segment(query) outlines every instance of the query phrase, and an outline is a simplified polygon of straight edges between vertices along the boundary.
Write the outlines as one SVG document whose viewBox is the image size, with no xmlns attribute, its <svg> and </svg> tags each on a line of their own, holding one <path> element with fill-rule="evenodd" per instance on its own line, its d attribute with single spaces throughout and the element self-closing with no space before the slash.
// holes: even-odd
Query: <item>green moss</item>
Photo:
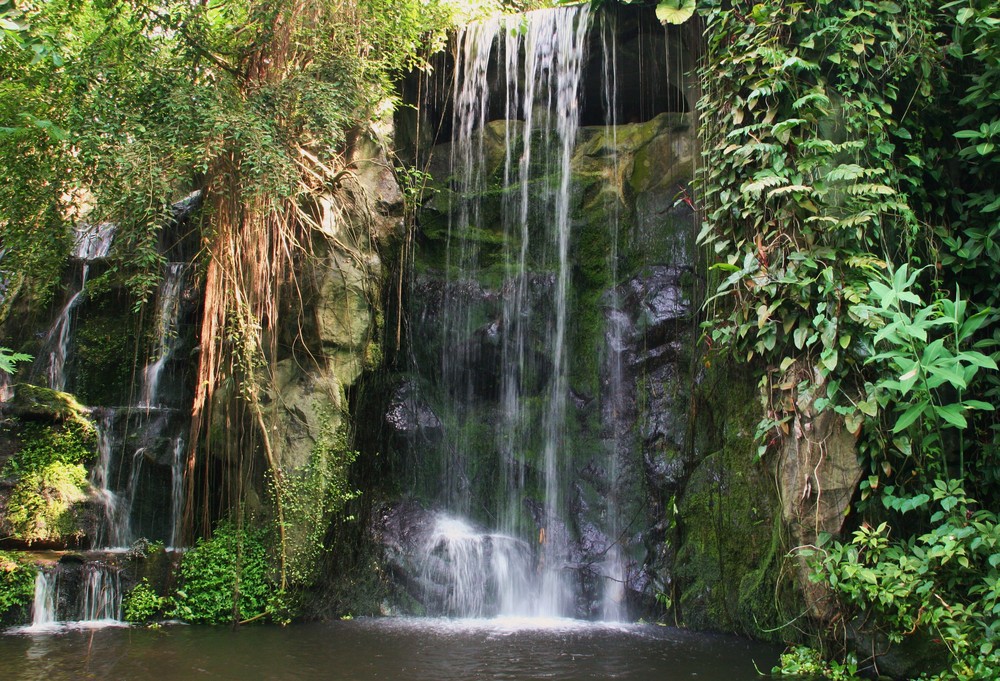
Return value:
<svg viewBox="0 0 1000 681">
<path fill-rule="evenodd" d="M 755 461 L 753 437 L 757 405 L 752 385 L 729 366 L 711 370 L 703 386 L 701 409 L 705 412 L 696 428 L 716 428 L 715 439 L 716 450 L 702 459 L 691 475 L 678 505 L 680 519 L 680 540 L 674 572 L 680 593 L 680 610 L 686 624 L 698 628 L 737 631 L 762 638 L 778 638 L 782 605 L 776 595 L 783 550 L 780 516 L 769 472 Z"/>
<path fill-rule="evenodd" d="M 95 456 L 96 432 L 93 425 L 81 417 L 77 420 L 69 420 L 61 424 L 48 424 L 36 422 L 30 422 L 14 428 L 20 446 L 3 467 L 2 473 L 3 477 L 20 477 L 39 472 L 44 468 L 55 463 L 70 465 L 83 464 L 91 460 Z"/>
<path fill-rule="evenodd" d="M 4 466 L 2 476 L 15 479 L 16 483 L 7 500 L 6 514 L 0 521 L 1 531 L 14 539 L 28 543 L 43 542 L 67 543 L 81 537 L 84 533 L 80 530 L 76 505 L 87 498 L 87 472 L 83 464 L 93 458 L 95 441 L 94 426 L 73 411 L 75 419 L 50 424 L 33 422 L 13 427 L 19 446 Z M 58 404 L 73 399 L 64 393 L 43 390 L 42 395 L 56 395 Z"/>
<path fill-rule="evenodd" d="M 28 416 L 56 421 L 66 421 L 75 423 L 84 431 L 91 434 L 95 433 L 94 427 L 87 415 L 87 409 L 71 394 L 25 383 L 14 385 L 13 390 L 14 394 L 10 402 L 13 412 L 23 416 Z"/>
<path fill-rule="evenodd" d="M 51 542 L 64 543 L 83 537 L 74 505 L 86 500 L 87 472 L 83 465 L 54 462 L 23 476 L 15 486 L 8 500 L 7 512 L 0 526 L 12 538 L 31 544 L 37 542 Z"/>
</svg>

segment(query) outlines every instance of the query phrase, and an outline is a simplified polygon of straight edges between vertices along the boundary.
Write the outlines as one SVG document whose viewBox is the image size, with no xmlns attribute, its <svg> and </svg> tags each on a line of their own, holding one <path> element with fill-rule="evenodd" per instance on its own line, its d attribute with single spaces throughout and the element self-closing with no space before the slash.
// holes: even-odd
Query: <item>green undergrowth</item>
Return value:
<svg viewBox="0 0 1000 681">
<path fill-rule="evenodd" d="M 4 621 L 5 616 L 14 609 L 25 608 L 32 602 L 34 591 L 34 583 L 37 571 L 36 567 L 26 562 L 16 554 L 0 551 L 0 622 Z"/>
<path fill-rule="evenodd" d="M 267 614 L 269 606 L 276 592 L 267 552 L 268 532 L 263 529 L 251 527 L 238 528 L 229 521 L 217 525 L 211 539 L 199 539 L 193 547 L 185 553 L 178 571 L 178 586 L 166 608 L 167 614 L 191 623 L 215 623 L 239 622 Z M 136 597 L 134 615 L 145 614 L 153 604 L 153 599 L 143 588 Z"/>
</svg>

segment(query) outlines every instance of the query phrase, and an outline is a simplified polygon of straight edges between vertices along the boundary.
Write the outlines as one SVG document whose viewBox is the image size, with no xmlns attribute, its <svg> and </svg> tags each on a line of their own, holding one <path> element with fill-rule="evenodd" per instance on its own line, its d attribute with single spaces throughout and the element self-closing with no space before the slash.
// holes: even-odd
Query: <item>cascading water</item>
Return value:
<svg viewBox="0 0 1000 681">
<path fill-rule="evenodd" d="M 146 365 L 143 372 L 142 395 L 138 406 L 148 408 L 158 406 L 160 381 L 165 367 L 177 348 L 179 337 L 177 330 L 186 263 L 169 263 L 159 293 L 156 321 L 157 342 L 154 352 L 154 361 Z"/>
<path fill-rule="evenodd" d="M 28 630 L 46 631 L 60 628 L 69 623 L 79 623 L 85 626 L 116 624 L 121 621 L 123 593 L 120 568 L 97 561 L 90 561 L 84 563 L 58 564 L 50 568 L 40 569 L 36 577 L 34 601 L 32 607 L 32 621 Z M 75 598 L 67 599 L 67 595 L 74 594 Z"/>
<path fill-rule="evenodd" d="M 433 192 L 420 211 L 408 308 L 409 372 L 394 393 L 385 419 L 392 429 L 390 447 L 407 446 L 402 472 L 416 505 L 401 501 L 385 518 L 383 541 L 405 575 L 417 574 L 433 610 L 455 615 L 571 616 L 620 621 L 648 606 L 658 586 L 653 568 L 662 545 L 663 528 L 651 514 L 663 500 L 653 494 L 674 484 L 681 420 L 646 416 L 680 373 L 680 344 L 665 347 L 678 333 L 667 324 L 686 313 L 685 268 L 690 212 L 679 199 L 689 176 L 688 103 L 676 80 L 682 72 L 681 34 L 657 23 L 653 12 L 617 6 L 592 13 L 588 6 L 573 6 L 493 19 L 459 30 L 451 57 L 439 63 L 440 81 L 415 88 L 427 123 L 438 130 L 435 145 L 414 155 L 426 159 Z M 501 577 L 490 556 L 501 536 L 524 548 L 508 560 L 525 562 Z M 470 572 L 483 576 L 481 585 L 461 582 Z M 450 102 L 442 101 L 442 82 L 450 83 Z"/>
<path fill-rule="evenodd" d="M 168 548 L 175 549 L 182 547 L 182 530 L 184 495 L 184 483 L 183 470 L 186 441 L 183 436 L 179 435 L 174 439 L 171 460 L 171 510 L 170 537 Z"/>
<path fill-rule="evenodd" d="M 133 407 L 104 409 L 98 423 L 98 464 L 92 469 L 91 480 L 103 509 L 103 518 L 95 544 L 101 548 L 125 549 L 141 536 L 164 539 L 173 547 L 180 546 L 180 516 L 183 503 L 182 465 L 184 437 L 176 432 L 172 420 L 174 411 L 160 387 L 162 378 L 181 343 L 179 328 L 186 263 L 168 263 L 158 292 L 155 322 L 155 342 L 150 362 L 144 368 L 139 402 Z M 166 518 L 151 518 L 143 524 L 137 520 L 139 502 L 151 491 L 149 461 L 170 467 L 169 497 L 164 489 L 160 495 L 170 506 L 169 524 Z M 138 445 L 128 442 L 140 435 Z"/>
<path fill-rule="evenodd" d="M 80 620 L 92 622 L 111 621 L 120 621 L 122 617 L 122 595 L 120 571 L 116 569 L 97 563 L 88 563 L 83 570 L 83 588 L 81 589 Z"/>
<path fill-rule="evenodd" d="M 608 455 L 608 468 L 610 484 L 607 505 L 609 532 L 612 542 L 607 548 L 602 565 L 604 584 L 601 602 L 602 619 L 614 621 L 622 620 L 625 614 L 623 605 L 625 577 L 624 559 L 620 543 L 623 530 L 617 496 L 618 492 L 619 461 L 624 437 L 619 416 L 623 408 L 625 387 L 623 377 L 623 343 L 625 316 L 617 286 L 609 291 L 609 321 L 607 329 L 606 360 L 609 386 L 602 394 L 602 411 L 608 416 L 604 419 L 611 424 L 611 440 Z M 609 141 L 612 149 L 617 149 L 618 104 L 617 99 L 617 30 L 615 14 L 604 14 L 601 18 L 600 35 L 602 51 L 602 102 L 605 114 L 605 135 Z M 611 235 L 611 246 L 608 262 L 612 282 L 618 281 L 619 233 L 621 227 L 620 202 L 616 193 L 604 197 Z M 617 153 L 611 153 L 610 158 L 612 179 L 620 176 L 619 159 Z"/>
<path fill-rule="evenodd" d="M 98 458 L 90 473 L 91 498 L 97 512 L 97 528 L 89 537 L 90 553 L 66 556 L 56 567 L 42 571 L 36 581 L 33 628 L 59 627 L 75 623 L 104 625 L 120 621 L 122 596 L 121 555 L 139 539 L 168 541 L 171 548 L 181 547 L 181 517 L 183 502 L 183 462 L 187 422 L 184 405 L 188 367 L 179 357 L 194 306 L 184 294 L 187 263 L 173 262 L 166 265 L 157 295 L 148 361 L 134 392 L 125 405 L 118 401 L 91 408 L 96 421 Z M 95 262 L 107 258 L 115 235 L 114 224 L 78 226 L 71 260 L 79 264 L 74 287 L 47 335 L 30 378 L 56 389 L 84 390 L 87 384 L 81 382 L 82 358 L 70 363 L 76 317 L 87 298 L 87 284 Z M 174 206 L 174 217 L 179 223 L 197 204 L 198 195 L 192 195 Z M 179 260 L 186 255 L 179 241 L 165 251 Z M 108 298 L 94 300 L 94 309 L 100 313 Z M 91 319 L 78 320 L 82 333 Z"/>
<path fill-rule="evenodd" d="M 570 555 L 564 487 L 568 344 L 571 210 L 570 165 L 579 125 L 579 90 L 590 17 L 589 7 L 583 5 L 499 18 L 463 28 L 457 36 L 450 172 L 452 183 L 441 312 L 440 388 L 451 416 L 443 473 L 447 488 L 440 497 L 452 514 L 488 516 L 495 531 L 477 531 L 455 518 L 439 519 L 427 541 L 427 559 L 452 580 L 445 610 L 452 615 L 480 616 L 484 614 L 562 616 L 574 614 L 574 588 L 567 577 Z M 483 293 L 474 276 L 493 265 L 486 228 L 496 229 L 483 201 L 493 180 L 483 138 L 500 130 L 487 124 L 495 105 L 488 100 L 496 81 L 505 84 L 503 187 L 519 187 L 503 197 L 502 312 L 499 322 L 484 325 L 475 301 Z M 496 446 L 505 487 L 487 510 L 469 493 L 469 450 L 482 444 L 484 433 L 471 406 L 485 394 L 498 395 L 503 409 L 488 440 Z M 499 364 L 498 375 L 488 383 L 477 375 L 477 366 Z M 528 484 L 541 491 L 538 503 L 527 510 Z M 531 466 L 542 478 L 528 482 L 525 471 Z"/>
<path fill-rule="evenodd" d="M 40 569 L 36 575 L 34 597 L 32 608 L 32 628 L 43 628 L 51 625 L 56 622 L 57 583 L 55 574 Z"/>
<path fill-rule="evenodd" d="M 81 262 L 79 286 L 70 297 L 60 312 L 45 339 L 43 349 L 36 364 L 36 371 L 42 368 L 48 387 L 57 390 L 64 390 L 66 386 L 65 366 L 69 352 L 72 335 L 73 312 L 83 300 L 91 262 L 108 257 L 115 233 L 115 225 L 108 223 L 101 223 L 96 225 L 82 225 L 77 228 L 75 234 L 75 243 L 72 257 Z"/>
<path fill-rule="evenodd" d="M 113 490 L 114 472 L 111 465 L 116 461 L 114 429 L 115 410 L 108 410 L 100 417 L 97 429 L 98 443 L 98 462 L 91 471 L 90 480 L 102 509 L 103 521 L 99 528 L 95 544 L 102 547 L 114 548 L 127 546 L 131 542 L 129 517 L 129 503 L 124 503 L 120 495 Z"/>
</svg>

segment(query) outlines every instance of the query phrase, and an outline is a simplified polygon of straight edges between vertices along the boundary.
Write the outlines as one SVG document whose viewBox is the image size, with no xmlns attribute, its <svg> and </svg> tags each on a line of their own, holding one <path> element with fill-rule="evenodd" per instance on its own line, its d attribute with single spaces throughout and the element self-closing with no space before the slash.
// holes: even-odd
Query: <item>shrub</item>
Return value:
<svg viewBox="0 0 1000 681">
<path fill-rule="evenodd" d="M 34 566 L 26 563 L 9 553 L 0 551 L 0 617 L 12 608 L 29 604 L 33 599 L 36 570 Z"/>
<path fill-rule="evenodd" d="M 135 623 L 142 623 L 149 622 L 162 612 L 167 604 L 167 599 L 157 594 L 145 578 L 140 582 L 123 599 L 124 620 Z"/>
<path fill-rule="evenodd" d="M 194 547 L 185 554 L 179 569 L 180 585 L 174 596 L 174 606 L 169 614 L 186 621 L 200 623 L 219 623 L 243 620 L 266 612 L 271 588 L 268 578 L 269 568 L 265 546 L 265 531 L 260 529 L 237 529 L 230 521 L 218 524 L 211 540 L 199 539 Z"/>
</svg>

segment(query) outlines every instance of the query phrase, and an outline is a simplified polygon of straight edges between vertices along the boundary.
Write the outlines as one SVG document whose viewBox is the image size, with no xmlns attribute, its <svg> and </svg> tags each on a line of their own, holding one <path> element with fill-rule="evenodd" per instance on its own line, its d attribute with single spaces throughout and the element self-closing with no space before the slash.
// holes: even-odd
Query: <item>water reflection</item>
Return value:
<svg viewBox="0 0 1000 681">
<path fill-rule="evenodd" d="M 0 676 L 9 681 L 65 681 L 80 679 L 183 681 L 191 679 L 287 680 L 308 679 L 420 681 L 629 679 L 635 681 L 751 681 L 759 678 L 754 666 L 770 670 L 777 658 L 778 650 L 736 638 L 696 634 L 648 625 L 597 624 L 568 620 L 483 620 L 361 619 L 349 622 L 278 627 L 248 627 L 235 632 L 225 628 L 166 626 L 160 629 L 68 629 L 56 634 L 11 634 L 0 636 Z"/>
</svg>

